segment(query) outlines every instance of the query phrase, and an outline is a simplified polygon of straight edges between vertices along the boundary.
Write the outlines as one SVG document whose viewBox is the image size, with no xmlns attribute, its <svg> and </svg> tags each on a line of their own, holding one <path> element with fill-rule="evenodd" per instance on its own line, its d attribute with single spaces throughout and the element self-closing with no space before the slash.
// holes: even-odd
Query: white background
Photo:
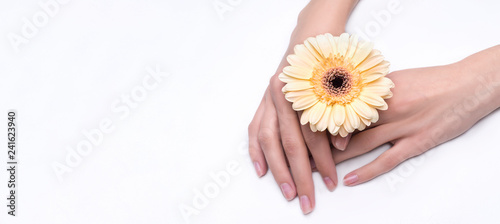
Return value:
<svg viewBox="0 0 500 224">
<path fill-rule="evenodd" d="M 307 0 L 238 1 L 221 17 L 213 7 L 214 0 L 199 1 L 102 1 L 98 0 L 72 1 L 64 5 L 17 51 L 8 38 L 11 34 L 20 35 L 24 24 L 23 18 L 30 20 L 42 10 L 37 4 L 48 0 L 13 1 L 1 0 L 0 7 L 0 107 L 1 164 L 6 163 L 6 114 L 8 109 L 16 109 L 18 113 L 19 186 L 17 218 L 6 215 L 7 173 L 3 168 L 0 174 L 0 223 L 185 223 L 180 207 L 191 207 L 198 211 L 187 219 L 193 223 L 500 223 L 500 198 L 498 128 L 500 113 L 495 112 L 481 121 L 464 135 L 398 167 L 390 173 L 357 187 L 339 186 L 333 193 L 327 190 L 318 174 L 313 174 L 316 185 L 316 209 L 309 215 L 303 216 L 297 199 L 287 203 L 269 172 L 264 178 L 257 178 L 246 151 L 247 128 L 265 89 L 285 50 L 298 13 Z M 473 53 L 497 44 L 500 39 L 498 1 L 432 1 L 401 0 L 401 11 L 382 24 L 373 16 L 386 10 L 389 0 L 377 1 L 361 1 L 352 15 L 346 31 L 356 33 L 376 23 L 381 28 L 369 36 L 392 64 L 392 70 L 452 63 Z M 104 135 L 102 142 L 59 180 L 53 168 L 54 164 L 66 164 L 66 158 L 85 138 L 83 131 L 99 128 L 99 122 L 111 119 L 114 130 Z M 157 67 L 168 75 L 133 108 L 128 115 L 113 110 L 114 105 L 124 106 L 120 99 L 141 87 L 143 78 L 149 76 L 146 67 Z M 209 174 L 224 171 L 227 165 L 237 165 L 237 173 L 209 199 L 205 207 L 197 209 L 193 203 L 195 192 L 215 183 Z M 389 147 L 384 146 L 372 152 L 338 165 L 339 177 L 367 163 Z"/>
</svg>

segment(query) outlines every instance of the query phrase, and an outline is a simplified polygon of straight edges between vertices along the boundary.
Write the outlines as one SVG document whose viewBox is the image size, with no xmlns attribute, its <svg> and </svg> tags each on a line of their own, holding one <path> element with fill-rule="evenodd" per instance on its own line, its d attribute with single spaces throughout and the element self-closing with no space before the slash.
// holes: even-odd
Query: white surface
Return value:
<svg viewBox="0 0 500 224">
<path fill-rule="evenodd" d="M 5 200 L 0 200 L 0 223 L 184 223 L 179 206 L 193 206 L 194 191 L 214 184 L 209 173 L 224 170 L 227 164 L 239 164 L 239 171 L 215 197 L 208 199 L 208 205 L 189 218 L 191 223 L 499 223 L 500 198 L 498 128 L 500 112 L 493 113 L 462 136 L 398 167 L 388 174 L 360 186 L 351 188 L 340 186 L 332 193 L 327 190 L 317 173 L 314 177 L 316 188 L 316 210 L 305 217 L 300 211 L 298 200 L 286 202 L 270 174 L 258 180 L 246 152 L 247 128 L 270 77 L 274 72 L 286 47 L 298 13 L 308 1 L 237 1 L 232 11 L 225 13 L 222 21 L 214 9 L 212 1 L 74 1 L 61 6 L 60 10 L 30 41 L 15 52 L 7 37 L 9 33 L 20 33 L 24 17 L 30 18 L 41 10 L 37 1 L 4 1 L 0 2 L 0 109 L 1 163 L 5 165 L 6 110 L 13 108 L 18 111 L 20 167 L 19 176 L 18 217 L 6 216 Z M 371 39 L 392 64 L 392 70 L 450 63 L 498 43 L 500 39 L 498 1 L 417 1 L 403 0 L 401 13 L 392 15 L 392 19 Z M 86 138 L 81 131 L 97 128 L 101 119 L 110 118 L 115 128 L 111 133 L 105 135 L 102 143 L 59 181 L 52 167 L 53 163 L 64 163 L 70 146 L 74 148 Z M 127 116 L 121 119 L 122 112 L 112 112 L 113 103 L 142 84 L 142 80 L 148 73 L 144 67 L 157 65 L 162 71 L 171 73 Z M 374 20 L 372 12 L 386 10 L 389 0 L 379 1 L 361 1 L 351 18 L 346 31 L 355 32 Z M 339 178 L 372 160 L 387 147 L 383 147 L 368 154 L 338 165 Z M 0 173 L 0 195 L 7 195 L 6 173 L 4 169 Z M 391 185 L 388 178 L 400 177 L 403 182 Z"/>
</svg>

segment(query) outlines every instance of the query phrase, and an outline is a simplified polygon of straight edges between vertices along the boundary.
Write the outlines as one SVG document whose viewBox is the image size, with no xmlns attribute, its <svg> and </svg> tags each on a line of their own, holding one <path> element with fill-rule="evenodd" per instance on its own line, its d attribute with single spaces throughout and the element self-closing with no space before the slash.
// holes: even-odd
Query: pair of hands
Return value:
<svg viewBox="0 0 500 224">
<path fill-rule="evenodd" d="M 300 125 L 299 114 L 292 109 L 291 103 L 286 100 L 281 90 L 285 84 L 277 78 L 288 62 L 284 59 L 273 76 L 249 128 L 249 152 L 258 176 L 263 176 L 270 169 L 285 198 L 290 201 L 298 195 L 303 214 L 311 213 L 315 206 L 314 186 L 312 178 L 313 167 L 319 171 L 327 188 L 331 191 L 336 188 L 338 181 L 335 164 L 368 152 L 385 143 L 393 143 L 392 147 L 370 163 L 347 174 L 344 178 L 344 185 L 352 186 L 368 181 L 392 169 L 403 161 L 422 153 L 465 132 L 480 119 L 499 107 L 498 92 L 493 86 L 499 77 L 500 63 L 500 47 L 497 46 L 474 55 L 457 63 L 443 66 L 413 69 L 393 72 L 387 75 L 395 84 L 393 91 L 394 96 L 386 101 L 389 106 L 388 110 L 379 112 L 380 120 L 365 130 L 348 137 L 332 136 L 327 132 L 312 132 L 309 127 Z M 295 45 L 300 43 L 308 37 L 328 32 L 337 35 L 343 32 L 343 26 L 336 24 L 318 24 L 315 15 L 308 14 L 316 5 L 312 1 L 302 12 L 297 26 L 292 35 L 289 49 L 285 56 L 289 54 Z M 332 150 L 330 142 L 336 148 L 341 150 Z"/>
</svg>

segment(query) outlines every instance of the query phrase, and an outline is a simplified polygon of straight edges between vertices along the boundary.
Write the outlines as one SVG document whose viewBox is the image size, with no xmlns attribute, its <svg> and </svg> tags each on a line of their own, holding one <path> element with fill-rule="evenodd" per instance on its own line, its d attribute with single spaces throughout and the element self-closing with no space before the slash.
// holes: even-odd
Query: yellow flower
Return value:
<svg viewBox="0 0 500 224">
<path fill-rule="evenodd" d="M 327 129 L 334 135 L 340 134 L 343 138 L 357 129 L 361 131 L 379 120 L 378 110 L 386 110 L 388 107 L 384 99 L 392 97 L 391 88 L 395 87 L 392 81 L 385 77 L 389 71 L 389 62 L 385 61 L 379 50 L 373 49 L 373 43 L 358 40 L 357 36 L 344 33 L 337 38 L 328 33 L 308 38 L 303 44 L 295 45 L 294 53 L 286 57 L 290 65 L 285 67 L 279 77 L 281 81 L 287 83 L 283 89 L 286 99 L 291 102 L 295 111 L 303 111 L 300 120 L 302 125 L 309 123 L 312 131 L 323 131 Z"/>
</svg>

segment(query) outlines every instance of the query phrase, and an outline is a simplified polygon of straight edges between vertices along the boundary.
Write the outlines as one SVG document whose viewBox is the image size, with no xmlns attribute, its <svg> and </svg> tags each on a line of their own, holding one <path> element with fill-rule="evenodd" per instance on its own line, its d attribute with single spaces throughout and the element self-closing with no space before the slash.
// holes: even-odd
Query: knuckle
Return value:
<svg viewBox="0 0 500 224">
<path fill-rule="evenodd" d="M 267 128 L 264 128 L 260 130 L 258 134 L 258 140 L 260 144 L 266 145 L 273 141 L 274 139 L 275 134 L 272 130 Z"/>
<path fill-rule="evenodd" d="M 290 155 L 292 156 L 297 153 L 297 147 L 298 143 L 296 139 L 289 137 L 286 137 L 282 138 L 282 143 L 285 153 L 290 156 Z"/>
<path fill-rule="evenodd" d="M 270 80 L 270 87 L 275 90 L 281 90 L 281 88 L 285 85 L 280 79 L 279 81 L 278 75 L 273 75 Z"/>
</svg>

